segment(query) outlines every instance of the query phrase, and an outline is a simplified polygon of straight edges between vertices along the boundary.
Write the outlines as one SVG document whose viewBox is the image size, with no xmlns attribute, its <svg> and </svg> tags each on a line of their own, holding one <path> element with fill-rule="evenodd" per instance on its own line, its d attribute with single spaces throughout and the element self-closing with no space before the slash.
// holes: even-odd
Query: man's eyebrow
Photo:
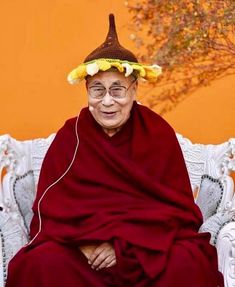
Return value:
<svg viewBox="0 0 235 287">
<path fill-rule="evenodd" d="M 100 81 L 96 80 L 90 84 L 92 85 L 90 86 L 103 86 L 103 85 Z M 121 84 L 122 83 L 118 80 L 113 82 L 112 82 L 111 86 L 120 86 Z"/>
<path fill-rule="evenodd" d="M 95 81 L 91 83 L 92 87 L 94 85 L 99 85 L 103 86 L 102 83 L 96 80 L 97 81 Z"/>
<path fill-rule="evenodd" d="M 114 82 L 110 85 L 112 86 L 116 86 L 116 85 L 120 86 L 121 84 L 122 83 L 118 80 Z"/>
</svg>

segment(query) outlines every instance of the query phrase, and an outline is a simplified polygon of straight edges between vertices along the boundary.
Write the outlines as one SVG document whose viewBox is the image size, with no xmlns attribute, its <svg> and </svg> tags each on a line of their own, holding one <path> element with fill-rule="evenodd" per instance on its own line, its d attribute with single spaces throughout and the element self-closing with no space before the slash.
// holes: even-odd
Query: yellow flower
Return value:
<svg viewBox="0 0 235 287">
<path fill-rule="evenodd" d="M 160 75 L 162 72 L 162 67 L 156 64 L 152 65 L 151 68 L 158 74 L 156 75 Z"/>
<path fill-rule="evenodd" d="M 70 84 L 75 84 L 77 81 L 76 76 L 75 69 L 73 70 L 68 74 L 67 79 Z"/>
<path fill-rule="evenodd" d="M 131 64 L 132 68 L 135 70 L 139 71 L 140 78 L 141 77 L 145 77 L 146 71 L 145 73 L 145 69 L 141 66 L 136 64 Z"/>
<path fill-rule="evenodd" d="M 146 69 L 146 72 L 145 79 L 151 82 L 155 81 L 157 78 L 157 74 L 154 70 L 150 69 Z"/>
<path fill-rule="evenodd" d="M 125 72 L 126 77 L 136 71 L 140 77 L 151 82 L 156 81 L 157 77 L 162 73 L 161 67 L 157 65 L 147 66 L 141 64 L 124 61 L 113 59 L 97 59 L 97 60 L 79 65 L 79 66 L 70 72 L 67 78 L 70 83 L 73 84 L 81 81 L 88 75 L 92 76 L 96 74 L 100 71 L 105 71 L 113 67 L 117 68 L 118 71 L 122 73 Z"/>
<path fill-rule="evenodd" d="M 124 70 L 124 68 L 121 63 L 120 63 L 116 61 L 117 62 L 110 62 L 111 66 L 116 67 L 117 68 L 119 72 L 123 72 Z"/>
<path fill-rule="evenodd" d="M 156 81 L 158 77 L 162 72 L 162 71 L 161 67 L 157 65 L 152 65 L 154 66 L 143 66 L 146 72 L 146 74 L 144 78 L 149 81 L 152 82 Z"/>
<path fill-rule="evenodd" d="M 77 72 L 75 68 L 74 70 L 73 70 L 69 73 L 69 77 L 72 81 L 73 80 L 77 79 Z"/>
<path fill-rule="evenodd" d="M 69 73 L 68 78 L 67 78 L 70 83 L 70 84 L 74 84 L 78 82 L 79 82 L 85 78 L 86 74 L 86 70 L 84 70 L 84 67 L 79 66 L 78 68 L 74 69 Z"/>
<path fill-rule="evenodd" d="M 111 68 L 111 64 L 107 61 L 103 59 L 99 59 L 101 60 L 97 60 L 96 62 L 98 66 L 101 71 L 105 71 Z"/>
<path fill-rule="evenodd" d="M 85 65 L 81 65 L 79 66 L 74 70 L 76 70 L 77 78 L 82 79 L 86 77 L 87 76 L 86 67 Z"/>
</svg>

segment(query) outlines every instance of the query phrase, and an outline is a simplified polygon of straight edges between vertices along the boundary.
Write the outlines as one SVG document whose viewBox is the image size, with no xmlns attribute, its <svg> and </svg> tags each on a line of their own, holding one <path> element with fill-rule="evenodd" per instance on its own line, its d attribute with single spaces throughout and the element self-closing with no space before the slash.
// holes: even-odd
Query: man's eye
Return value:
<svg viewBox="0 0 235 287">
<path fill-rule="evenodd" d="M 100 87 L 91 87 L 91 90 L 95 92 L 102 91 L 106 90 L 105 89 Z"/>
<path fill-rule="evenodd" d="M 114 91 L 122 91 L 123 89 L 123 87 L 112 87 L 111 90 Z"/>
</svg>

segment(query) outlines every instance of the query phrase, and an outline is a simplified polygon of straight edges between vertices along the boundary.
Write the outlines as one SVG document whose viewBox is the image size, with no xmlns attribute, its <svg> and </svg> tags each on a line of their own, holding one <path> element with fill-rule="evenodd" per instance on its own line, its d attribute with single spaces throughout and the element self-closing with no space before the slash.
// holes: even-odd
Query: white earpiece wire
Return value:
<svg viewBox="0 0 235 287">
<path fill-rule="evenodd" d="M 38 231 L 34 237 L 26 244 L 26 246 L 30 245 L 37 237 L 40 233 L 42 229 L 42 220 L 40 212 L 40 206 L 43 199 L 50 188 L 56 184 L 67 174 L 71 167 L 75 159 L 77 152 L 79 144 L 78 132 L 77 128 L 79 115 L 78 114 L 76 121 L 75 127 L 75 131 L 77 142 L 74 153 L 72 160 L 65 172 L 55 181 L 50 185 L 49 185 L 43 193 L 39 201 L 38 202 L 37 208 L 39 221 L 39 226 Z"/>
</svg>

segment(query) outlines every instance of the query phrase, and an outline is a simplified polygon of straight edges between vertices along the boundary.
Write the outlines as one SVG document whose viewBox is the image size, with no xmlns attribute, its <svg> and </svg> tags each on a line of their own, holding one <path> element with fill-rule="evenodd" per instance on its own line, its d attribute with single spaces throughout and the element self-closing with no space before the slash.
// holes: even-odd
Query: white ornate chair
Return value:
<svg viewBox="0 0 235 287">
<path fill-rule="evenodd" d="M 183 152 L 196 202 L 199 206 L 203 214 L 204 222 L 200 229 L 201 232 L 208 231 L 211 233 L 211 244 L 215 245 L 218 251 L 219 265 L 219 269 L 223 272 L 225 281 L 225 287 L 230 287 L 235 286 L 235 212 L 234 183 L 230 173 L 235 170 L 235 138 L 231 138 L 225 143 L 214 145 L 193 144 L 192 142 L 181 135 L 177 133 L 177 137 Z M 28 234 L 30 221 L 32 217 L 31 207 L 34 199 L 41 166 L 43 158 L 55 135 L 51 134 L 48 138 L 44 138 L 24 141 L 18 141 L 8 135 L 4 135 L 0 136 L 0 240 L 0 287 L 3 287 L 7 276 L 7 266 L 9 261 L 14 255 L 28 240 Z"/>
</svg>

